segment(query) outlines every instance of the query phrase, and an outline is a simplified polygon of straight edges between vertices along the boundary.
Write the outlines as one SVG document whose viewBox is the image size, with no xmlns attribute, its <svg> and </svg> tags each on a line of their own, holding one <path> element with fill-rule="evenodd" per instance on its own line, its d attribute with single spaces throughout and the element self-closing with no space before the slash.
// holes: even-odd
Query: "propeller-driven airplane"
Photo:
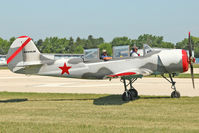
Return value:
<svg viewBox="0 0 199 133">
<path fill-rule="evenodd" d="M 50 58 L 39 52 L 39 51 L 30 37 L 26 36 L 22 36 L 17 38 L 11 45 L 7 55 L 7 61 L 8 67 L 11 71 L 15 73 L 26 74 L 31 74 L 47 76 L 57 76 L 73 78 L 89 79 L 120 78 L 124 85 L 125 90 L 122 96 L 122 100 L 128 101 L 138 97 L 138 93 L 134 87 L 133 88 L 133 83 L 139 78 L 150 75 L 160 75 L 172 84 L 171 88 L 174 90 L 171 94 L 171 98 L 180 98 L 180 93 L 176 90 L 175 83 L 173 77 L 178 73 L 182 73 L 187 71 L 189 67 L 189 63 L 191 68 L 192 82 L 194 87 L 193 67 L 194 57 L 192 57 L 192 50 L 190 34 L 189 32 L 189 57 L 187 56 L 187 52 L 181 49 L 159 50 L 154 50 L 145 44 L 143 50 L 145 55 L 137 57 L 113 58 L 109 61 L 99 60 L 99 50 L 94 52 L 95 53 L 95 58 L 90 59 L 90 56 L 94 53 L 86 51 L 84 57 L 74 58 L 57 59 L 57 60 Z M 170 79 L 167 79 L 163 74 L 169 74 Z"/>
</svg>

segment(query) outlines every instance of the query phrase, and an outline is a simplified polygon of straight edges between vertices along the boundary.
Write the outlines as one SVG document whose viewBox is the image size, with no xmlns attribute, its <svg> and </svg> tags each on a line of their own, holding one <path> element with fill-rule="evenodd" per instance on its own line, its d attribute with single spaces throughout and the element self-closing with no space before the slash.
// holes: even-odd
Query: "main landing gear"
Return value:
<svg viewBox="0 0 199 133">
<path fill-rule="evenodd" d="M 171 89 L 175 90 L 171 93 L 171 98 L 180 98 L 180 93 L 176 90 L 175 83 L 177 82 L 173 81 L 173 76 L 174 78 L 175 74 L 171 75 L 172 74 L 169 74 L 170 80 L 168 79 L 163 75 L 161 76 L 164 78 L 169 82 L 172 84 Z"/>
<path fill-rule="evenodd" d="M 129 79 L 125 78 L 121 78 L 121 82 L 125 83 L 124 84 L 124 88 L 125 90 L 122 96 L 122 100 L 124 101 L 128 101 L 136 99 L 138 97 L 138 93 L 137 90 L 131 85 L 138 79 L 136 78 Z M 129 90 L 128 88 L 129 86 Z"/>
</svg>

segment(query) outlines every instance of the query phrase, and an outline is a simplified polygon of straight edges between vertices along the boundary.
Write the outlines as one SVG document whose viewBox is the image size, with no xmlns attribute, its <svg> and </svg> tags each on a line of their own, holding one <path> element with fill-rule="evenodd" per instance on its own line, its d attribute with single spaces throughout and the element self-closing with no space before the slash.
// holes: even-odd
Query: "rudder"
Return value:
<svg viewBox="0 0 199 133">
<path fill-rule="evenodd" d="M 8 67 L 11 71 L 15 72 L 23 68 L 27 65 L 38 64 L 40 64 L 40 53 L 39 51 L 30 37 L 26 36 L 20 36 L 22 37 L 18 37 L 11 45 L 7 55 L 7 61 Z"/>
</svg>

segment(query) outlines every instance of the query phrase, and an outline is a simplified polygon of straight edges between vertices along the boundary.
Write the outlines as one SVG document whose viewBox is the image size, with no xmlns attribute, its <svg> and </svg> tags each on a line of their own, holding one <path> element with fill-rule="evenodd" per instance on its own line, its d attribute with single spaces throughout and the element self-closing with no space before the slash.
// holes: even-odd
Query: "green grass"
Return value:
<svg viewBox="0 0 199 133">
<path fill-rule="evenodd" d="M 199 68 L 199 64 L 193 64 L 194 69 L 195 68 Z"/>
<path fill-rule="evenodd" d="M 8 69 L 8 67 L 6 66 L 0 66 L 0 70 L 3 69 Z"/>
<path fill-rule="evenodd" d="M 160 97 L 142 96 L 137 100 L 129 102 L 123 102 L 120 95 L 74 94 L 59 94 L 37 93 L 14 93 L 0 92 L 0 132 L 5 133 L 13 132 L 28 133 L 51 133 L 63 132 L 72 133 L 70 132 L 79 133 L 77 132 L 85 133 L 89 132 L 100 133 L 116 133 L 147 132 L 151 133 L 174 132 L 199 132 L 199 97 L 183 97 L 179 99 L 172 99 L 168 97 Z"/>
</svg>

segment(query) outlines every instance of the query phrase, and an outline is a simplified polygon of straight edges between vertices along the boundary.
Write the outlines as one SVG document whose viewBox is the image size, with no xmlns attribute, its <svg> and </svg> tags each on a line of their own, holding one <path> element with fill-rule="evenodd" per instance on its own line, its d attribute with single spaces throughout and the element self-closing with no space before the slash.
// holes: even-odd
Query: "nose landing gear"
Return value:
<svg viewBox="0 0 199 133">
<path fill-rule="evenodd" d="M 180 92 L 177 91 L 175 85 L 176 82 L 174 81 L 173 80 L 174 75 L 175 77 L 174 73 L 172 78 L 172 76 L 171 74 L 169 74 L 170 80 L 168 79 L 163 75 L 161 76 L 164 78 L 169 82 L 172 84 L 171 89 L 175 90 L 171 93 L 171 98 L 180 98 Z"/>
</svg>

